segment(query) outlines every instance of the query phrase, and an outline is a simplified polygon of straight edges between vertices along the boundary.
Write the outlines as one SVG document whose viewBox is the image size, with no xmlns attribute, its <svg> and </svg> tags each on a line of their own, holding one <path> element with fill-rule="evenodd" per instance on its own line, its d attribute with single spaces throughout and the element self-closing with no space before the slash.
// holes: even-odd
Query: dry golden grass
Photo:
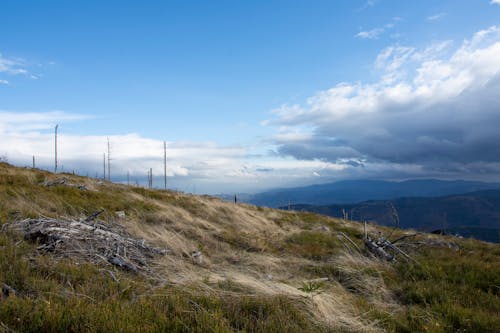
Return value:
<svg viewBox="0 0 500 333">
<path fill-rule="evenodd" d="M 196 291 L 200 294 L 224 297 L 276 298 L 285 297 L 304 311 L 306 319 L 326 330 L 356 332 L 375 332 L 407 326 L 393 324 L 392 318 L 399 317 L 403 308 L 399 291 L 399 273 L 392 265 L 373 258 L 347 253 L 335 236 L 338 231 L 346 232 L 361 247 L 362 224 L 307 213 L 289 212 L 227 202 L 208 196 L 195 196 L 169 191 L 150 190 L 105 182 L 72 175 L 55 175 L 44 171 L 16 168 L 0 163 L 0 221 L 4 223 L 23 217 L 52 216 L 82 217 L 104 208 L 103 219 L 119 222 L 133 235 L 160 247 L 167 247 L 171 251 L 156 263 L 157 274 L 164 276 L 169 285 Z M 43 182 L 65 177 L 72 183 L 86 186 L 87 190 L 64 186 L 45 187 Z M 300 290 L 306 280 L 329 277 L 313 292 Z M 367 230 L 373 234 L 385 229 L 370 225 Z M 201 251 L 201 257 L 191 258 L 194 251 Z M 125 217 L 118 218 L 116 211 L 125 211 Z"/>
</svg>

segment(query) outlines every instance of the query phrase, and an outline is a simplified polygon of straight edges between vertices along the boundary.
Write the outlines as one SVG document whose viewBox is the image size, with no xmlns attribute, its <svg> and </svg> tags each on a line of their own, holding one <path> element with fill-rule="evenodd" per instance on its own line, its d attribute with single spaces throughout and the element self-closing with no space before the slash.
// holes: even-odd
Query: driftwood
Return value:
<svg viewBox="0 0 500 333">
<path fill-rule="evenodd" d="M 96 222 L 93 221 L 102 211 L 93 214 L 86 218 L 79 221 L 68 219 L 56 219 L 43 217 L 34 219 L 26 219 L 10 223 L 6 228 L 22 233 L 26 240 L 39 243 L 38 250 L 44 252 L 50 252 L 57 256 L 66 257 L 80 257 L 93 263 L 107 263 L 130 272 L 151 272 L 150 266 L 156 257 L 166 254 L 168 250 L 151 246 L 144 240 L 133 238 L 120 224 Z"/>
</svg>

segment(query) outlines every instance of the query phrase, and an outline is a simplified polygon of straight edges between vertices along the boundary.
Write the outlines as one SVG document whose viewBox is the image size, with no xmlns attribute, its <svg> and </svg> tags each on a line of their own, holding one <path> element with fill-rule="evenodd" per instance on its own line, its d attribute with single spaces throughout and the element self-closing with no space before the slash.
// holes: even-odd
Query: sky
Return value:
<svg viewBox="0 0 500 333">
<path fill-rule="evenodd" d="M 163 141 L 167 143 L 167 171 L 169 188 L 188 192 L 207 193 L 257 192 L 272 188 L 324 183 L 346 179 L 374 179 L 397 180 L 428 178 L 500 181 L 500 0 L 436 0 L 238 1 L 232 0 L 210 1 L 53 1 L 1 0 L 0 5 L 0 158 L 18 166 L 31 166 L 33 155 L 38 168 L 54 169 L 54 125 L 59 124 L 58 149 L 59 170 L 101 177 L 108 137 L 111 149 L 111 178 L 122 183 L 129 173 L 131 181 L 145 184 L 149 168 L 153 169 L 155 187 L 163 186 Z"/>
</svg>

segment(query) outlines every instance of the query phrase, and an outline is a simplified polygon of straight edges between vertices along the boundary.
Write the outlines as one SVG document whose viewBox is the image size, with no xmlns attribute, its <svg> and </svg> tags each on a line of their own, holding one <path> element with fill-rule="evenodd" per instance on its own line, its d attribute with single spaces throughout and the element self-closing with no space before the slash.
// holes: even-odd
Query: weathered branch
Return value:
<svg viewBox="0 0 500 333">
<path fill-rule="evenodd" d="M 383 248 L 379 246 L 373 241 L 369 238 L 364 242 L 366 247 L 369 251 L 377 256 L 387 260 L 388 261 L 392 261 L 394 260 L 394 256 L 392 256 L 386 252 Z"/>
</svg>

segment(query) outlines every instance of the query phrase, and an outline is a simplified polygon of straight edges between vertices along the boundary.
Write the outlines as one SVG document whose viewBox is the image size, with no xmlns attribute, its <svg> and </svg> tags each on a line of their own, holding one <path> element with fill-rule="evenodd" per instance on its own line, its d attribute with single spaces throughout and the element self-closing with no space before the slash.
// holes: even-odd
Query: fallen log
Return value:
<svg viewBox="0 0 500 333">
<path fill-rule="evenodd" d="M 369 238 L 368 237 L 365 241 L 365 247 L 372 253 L 379 257 L 384 259 L 388 261 L 393 261 L 395 257 L 389 254 L 381 247 Z"/>
</svg>

